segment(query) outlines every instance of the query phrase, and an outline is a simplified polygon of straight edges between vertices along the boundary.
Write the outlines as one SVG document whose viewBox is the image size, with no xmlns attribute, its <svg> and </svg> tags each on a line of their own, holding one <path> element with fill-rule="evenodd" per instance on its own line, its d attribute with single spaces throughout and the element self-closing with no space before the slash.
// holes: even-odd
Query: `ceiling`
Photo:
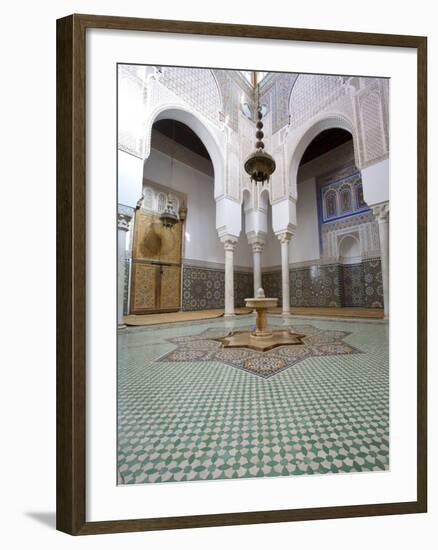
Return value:
<svg viewBox="0 0 438 550">
<path fill-rule="evenodd" d="M 352 136 L 349 132 L 339 128 L 334 128 L 323 131 L 317 135 L 307 148 L 301 160 L 300 166 L 307 163 L 337 147 L 352 140 Z"/>
<path fill-rule="evenodd" d="M 186 125 L 178 121 L 170 119 L 163 119 L 154 123 L 153 129 L 159 132 L 169 138 L 174 140 L 181 145 L 204 158 L 210 160 L 209 154 L 203 143 L 197 135 Z M 352 135 L 348 132 L 339 128 L 325 130 L 316 136 L 307 148 L 301 160 L 300 166 L 305 164 L 339 146 L 352 140 Z"/>
<path fill-rule="evenodd" d="M 209 160 L 211 159 L 203 143 L 197 135 L 186 125 L 178 121 L 170 119 L 163 119 L 154 123 L 153 129 L 159 132 L 169 138 L 174 140 L 181 145 L 195 153 Z"/>
</svg>

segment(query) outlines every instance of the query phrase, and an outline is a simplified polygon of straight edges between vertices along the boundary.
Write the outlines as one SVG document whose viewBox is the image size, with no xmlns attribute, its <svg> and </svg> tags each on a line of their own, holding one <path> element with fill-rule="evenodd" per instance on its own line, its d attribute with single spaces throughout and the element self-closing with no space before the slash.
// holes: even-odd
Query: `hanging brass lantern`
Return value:
<svg viewBox="0 0 438 550">
<path fill-rule="evenodd" d="M 180 221 L 183 222 L 184 222 L 187 216 L 187 208 L 185 202 L 185 200 L 180 207 L 178 212 Z"/>
<path fill-rule="evenodd" d="M 167 198 L 167 202 L 166 206 L 161 214 L 159 218 L 163 226 L 167 228 L 173 228 L 177 224 L 179 220 L 176 212 L 173 205 L 173 201 L 168 193 Z"/>
<path fill-rule="evenodd" d="M 276 168 L 276 164 L 274 158 L 264 150 L 264 145 L 263 141 L 264 134 L 262 130 L 263 124 L 261 120 L 263 115 L 260 104 L 260 102 L 257 109 L 256 137 L 257 141 L 255 145 L 256 149 L 247 159 L 244 164 L 245 171 L 250 175 L 251 181 L 260 182 L 262 183 L 269 182 L 270 177 Z"/>
</svg>

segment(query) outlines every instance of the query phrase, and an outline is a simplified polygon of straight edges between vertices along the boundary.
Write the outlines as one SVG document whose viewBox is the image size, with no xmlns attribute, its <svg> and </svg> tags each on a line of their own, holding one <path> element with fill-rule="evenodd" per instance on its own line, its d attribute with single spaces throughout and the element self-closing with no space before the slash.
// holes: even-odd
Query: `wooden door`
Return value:
<svg viewBox="0 0 438 550">
<path fill-rule="evenodd" d="M 175 311 L 180 308 L 180 276 L 181 270 L 180 266 L 147 263 L 141 262 L 134 262 L 132 272 L 131 314 L 139 314 Z"/>
<path fill-rule="evenodd" d="M 182 224 L 178 223 L 171 229 L 163 227 L 158 215 L 145 212 L 138 210 L 135 215 L 131 288 L 131 305 L 130 310 L 132 314 L 139 314 L 178 311 L 181 306 L 181 258 Z"/>
<path fill-rule="evenodd" d="M 135 215 L 134 228 L 133 250 L 132 252 L 133 260 L 141 260 L 149 262 L 157 262 L 165 264 L 172 264 L 181 265 L 182 223 L 178 222 L 173 228 L 165 228 L 160 221 L 158 214 L 152 214 L 137 210 Z"/>
<path fill-rule="evenodd" d="M 160 289 L 159 296 L 159 304 L 158 306 L 160 310 L 178 310 L 180 307 L 180 274 L 181 270 L 180 266 L 168 265 L 162 265 L 160 268 L 160 276 L 159 285 Z"/>
<path fill-rule="evenodd" d="M 159 285 L 159 266 L 148 263 L 133 262 L 132 267 L 132 280 L 131 303 L 131 313 L 136 314 L 149 313 L 157 310 L 159 299 L 158 293 Z"/>
</svg>

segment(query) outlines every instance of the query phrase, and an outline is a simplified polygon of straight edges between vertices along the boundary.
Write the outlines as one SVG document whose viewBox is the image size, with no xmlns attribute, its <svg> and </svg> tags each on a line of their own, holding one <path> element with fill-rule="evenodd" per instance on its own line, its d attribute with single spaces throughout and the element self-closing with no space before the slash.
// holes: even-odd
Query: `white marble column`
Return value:
<svg viewBox="0 0 438 550">
<path fill-rule="evenodd" d="M 384 312 L 385 318 L 389 318 L 389 205 L 387 202 L 380 204 L 373 207 L 373 212 L 378 222 L 382 272 L 382 280 L 384 304 Z"/>
<path fill-rule="evenodd" d="M 280 241 L 281 245 L 281 255 L 282 277 L 282 316 L 290 316 L 290 295 L 289 272 L 289 242 L 293 234 L 289 232 L 283 232 L 276 235 Z"/>
<path fill-rule="evenodd" d="M 225 255 L 225 317 L 235 316 L 234 307 L 234 249 L 237 242 L 237 238 L 231 235 L 226 235 L 221 237 L 221 241 L 224 245 Z"/>
<path fill-rule="evenodd" d="M 251 243 L 253 254 L 253 270 L 254 292 L 254 297 L 257 296 L 257 292 L 259 288 L 262 288 L 261 263 L 261 254 L 263 249 L 264 243 L 261 239 L 257 239 Z"/>
<path fill-rule="evenodd" d="M 131 216 L 124 213 L 118 213 L 117 226 L 118 224 L 118 266 L 117 305 L 117 313 L 118 329 L 126 328 L 123 318 L 124 292 L 125 282 L 125 272 L 126 250 L 126 237 L 130 227 Z"/>
</svg>

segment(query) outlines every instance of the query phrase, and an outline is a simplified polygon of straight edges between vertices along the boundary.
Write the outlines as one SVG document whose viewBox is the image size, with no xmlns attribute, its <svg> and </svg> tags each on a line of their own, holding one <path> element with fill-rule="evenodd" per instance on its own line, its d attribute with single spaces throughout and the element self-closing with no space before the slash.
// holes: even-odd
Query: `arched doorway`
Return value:
<svg viewBox="0 0 438 550">
<path fill-rule="evenodd" d="M 337 132 L 344 131 L 350 134 L 353 150 L 353 155 L 356 165 L 358 164 L 358 149 L 354 126 L 351 120 L 345 116 L 346 115 L 334 114 L 327 114 L 317 121 L 313 120 L 302 130 L 298 136 L 295 136 L 291 145 L 291 154 L 288 165 L 289 167 L 289 182 L 290 186 L 289 191 L 292 196 L 297 197 L 297 185 L 298 171 L 305 153 L 307 149 L 320 134 L 324 134 L 326 138 L 331 135 L 330 130 Z M 327 140 L 327 145 L 330 149 L 330 140 Z"/>
<path fill-rule="evenodd" d="M 200 309 L 210 309 L 217 295 L 214 285 L 206 285 L 204 274 L 200 272 L 199 263 L 206 258 L 222 255 L 223 251 L 215 228 L 214 167 L 209 152 L 201 139 L 189 126 L 177 119 L 164 118 L 163 113 L 155 121 L 152 127 L 149 154 L 144 163 L 143 180 L 143 198 L 135 213 L 132 260 L 131 313 L 138 314 Z M 160 219 L 160 215 L 170 200 L 180 219 L 172 228 L 164 227 Z"/>
<path fill-rule="evenodd" d="M 317 132 L 318 126 L 309 129 L 303 137 L 299 148 L 301 155 L 296 173 L 297 221 L 296 233 L 291 246 L 291 305 L 307 307 L 338 307 L 347 306 L 374 307 L 379 304 L 379 274 L 375 258 L 378 254 L 378 229 L 371 210 L 365 202 L 363 196 L 361 173 L 357 167 L 353 134 L 344 127 L 329 127 Z M 293 169 L 298 160 L 294 154 Z"/>
<path fill-rule="evenodd" d="M 224 190 L 223 186 L 225 178 L 225 160 L 223 154 L 225 149 L 224 144 L 220 144 L 219 139 L 219 133 L 215 131 L 204 122 L 194 113 L 185 109 L 178 105 L 171 105 L 165 104 L 158 107 L 152 112 L 148 119 L 146 126 L 145 162 L 150 154 L 152 139 L 152 132 L 154 125 L 165 119 L 173 120 L 183 124 L 191 130 L 199 139 L 207 151 L 213 165 L 214 177 L 214 196 L 217 197 L 223 194 Z"/>
</svg>

